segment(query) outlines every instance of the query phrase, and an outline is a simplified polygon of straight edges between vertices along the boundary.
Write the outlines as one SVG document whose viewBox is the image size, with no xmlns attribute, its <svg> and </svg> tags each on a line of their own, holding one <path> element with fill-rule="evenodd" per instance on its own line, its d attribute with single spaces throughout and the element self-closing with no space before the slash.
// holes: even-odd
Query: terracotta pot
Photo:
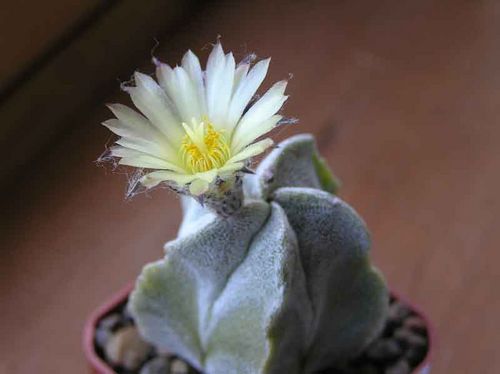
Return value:
<svg viewBox="0 0 500 374">
<path fill-rule="evenodd" d="M 133 283 L 126 286 L 115 294 L 92 313 L 84 326 L 83 337 L 83 349 L 90 366 L 90 373 L 95 374 L 116 374 L 114 370 L 97 355 L 94 345 L 94 337 L 97 324 L 102 318 L 126 300 L 133 287 Z M 391 291 L 392 296 L 402 301 L 410 307 L 415 312 L 426 321 L 428 333 L 429 347 L 426 357 L 418 367 L 414 369 L 413 374 L 429 374 L 431 366 L 431 359 L 435 345 L 435 338 L 433 328 L 425 314 L 394 291 Z"/>
</svg>

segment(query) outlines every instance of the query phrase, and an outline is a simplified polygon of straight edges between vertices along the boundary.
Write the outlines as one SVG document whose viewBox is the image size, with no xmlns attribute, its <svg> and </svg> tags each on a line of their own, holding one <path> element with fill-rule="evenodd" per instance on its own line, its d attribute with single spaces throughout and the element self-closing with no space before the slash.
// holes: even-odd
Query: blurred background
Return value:
<svg viewBox="0 0 500 374">
<path fill-rule="evenodd" d="M 108 102 L 130 103 L 127 95 L 119 91 L 119 82 L 128 80 L 135 69 L 152 74 L 151 53 L 174 65 L 188 48 L 206 58 L 208 46 L 220 36 L 224 47 L 241 59 L 251 52 L 273 58 L 268 83 L 292 75 L 285 114 L 299 118 L 301 123 L 278 134 L 279 139 L 301 131 L 316 134 L 320 149 L 344 184 L 340 194 L 365 218 L 373 236 L 373 258 L 392 286 L 427 312 L 437 329 L 438 343 L 432 373 L 500 373 L 500 330 L 499 263 L 500 223 L 500 2 L 492 0 L 389 0 L 317 1 L 85 0 L 19 0 L 0 4 L 0 190 L 0 373 L 87 373 L 81 346 L 81 331 L 88 314 L 111 294 L 136 277 L 143 265 L 161 256 L 163 242 L 174 237 L 181 216 L 176 196 L 163 190 L 125 200 L 126 176 L 96 166 L 95 162 L 110 139 L 110 133 L 98 124 L 112 116 L 103 105 Z"/>
</svg>

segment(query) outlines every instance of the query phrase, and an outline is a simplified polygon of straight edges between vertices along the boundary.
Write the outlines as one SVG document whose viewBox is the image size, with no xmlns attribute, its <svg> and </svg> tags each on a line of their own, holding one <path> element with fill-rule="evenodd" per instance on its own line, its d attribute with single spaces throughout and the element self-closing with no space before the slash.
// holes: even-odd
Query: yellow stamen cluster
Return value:
<svg viewBox="0 0 500 374">
<path fill-rule="evenodd" d="M 193 123 L 194 128 L 190 128 L 183 124 L 187 134 L 183 138 L 181 146 L 181 156 L 186 169 L 193 173 L 204 172 L 213 169 L 222 167 L 230 157 L 230 149 L 227 141 L 222 133 L 214 129 L 210 122 L 206 121 L 198 124 Z"/>
</svg>

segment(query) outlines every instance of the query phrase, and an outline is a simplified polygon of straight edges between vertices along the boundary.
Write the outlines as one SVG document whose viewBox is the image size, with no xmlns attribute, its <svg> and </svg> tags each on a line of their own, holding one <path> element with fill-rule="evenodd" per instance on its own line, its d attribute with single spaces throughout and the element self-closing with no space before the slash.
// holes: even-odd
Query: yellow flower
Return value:
<svg viewBox="0 0 500 374">
<path fill-rule="evenodd" d="M 220 43 L 216 43 L 210 55 L 204 72 L 198 59 L 190 50 L 184 55 L 181 66 L 172 67 L 158 62 L 156 74 L 158 83 L 150 76 L 135 72 L 135 86 L 126 88 L 134 104 L 142 114 L 121 104 L 113 104 L 109 106 L 116 117 L 102 123 L 121 138 L 111 150 L 111 155 L 118 158 L 120 164 L 151 170 L 139 181 L 148 188 L 164 182 L 181 189 L 187 188 L 191 194 L 197 196 L 206 192 L 218 177 L 224 180 L 244 168 L 246 160 L 264 151 L 273 144 L 271 138 L 255 141 L 275 127 L 282 117 L 276 114 L 288 97 L 284 95 L 286 81 L 277 82 L 258 100 L 248 108 L 249 103 L 266 76 L 270 59 L 260 61 L 251 68 L 249 63 L 243 62 L 236 66 L 232 53 L 225 54 Z"/>
</svg>

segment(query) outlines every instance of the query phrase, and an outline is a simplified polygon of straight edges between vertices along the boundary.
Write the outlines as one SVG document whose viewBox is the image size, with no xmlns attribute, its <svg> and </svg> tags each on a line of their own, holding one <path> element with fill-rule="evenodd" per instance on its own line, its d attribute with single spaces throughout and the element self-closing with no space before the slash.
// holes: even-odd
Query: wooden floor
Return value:
<svg viewBox="0 0 500 374">
<path fill-rule="evenodd" d="M 493 0 L 473 1 L 448 0 L 440 1 L 259 1 L 214 3 L 183 26 L 172 40 L 163 40 L 156 54 L 174 64 L 188 47 L 198 52 L 220 34 L 224 45 L 242 57 L 252 50 L 262 57 L 273 56 L 270 81 L 292 76 L 286 114 L 300 118 L 299 124 L 278 134 L 281 138 L 297 132 L 311 132 L 318 136 L 320 149 L 343 182 L 342 196 L 362 214 L 373 233 L 373 257 L 392 287 L 405 294 L 427 312 L 437 328 L 438 346 L 433 361 L 433 374 L 500 373 L 500 248 L 500 3 Z M 111 116 L 101 106 L 84 115 L 58 143 L 20 171 L 12 187 L 2 194 L 0 284 L 0 373 L 47 374 L 87 373 L 80 346 L 81 329 L 88 314 L 103 300 L 138 274 L 142 265 L 161 256 L 163 242 L 174 237 L 179 219 L 178 198 L 162 190 L 124 201 L 126 177 L 94 165 L 110 134 L 97 124 Z M 126 100 L 125 95 L 114 92 L 107 101 Z M 141 70 L 151 72 L 151 65 L 144 65 Z"/>
</svg>

